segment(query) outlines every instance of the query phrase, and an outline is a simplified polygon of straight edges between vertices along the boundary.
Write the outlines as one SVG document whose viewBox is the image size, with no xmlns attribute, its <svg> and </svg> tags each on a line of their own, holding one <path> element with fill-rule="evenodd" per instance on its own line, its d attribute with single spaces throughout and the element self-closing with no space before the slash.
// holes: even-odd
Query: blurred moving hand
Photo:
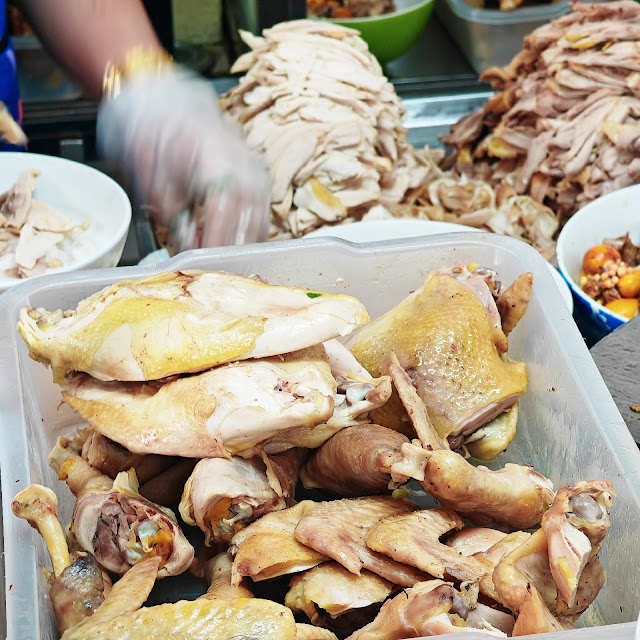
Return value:
<svg viewBox="0 0 640 640">
<path fill-rule="evenodd" d="M 247 243 L 265 240 L 268 234 L 270 189 L 267 173 L 259 161 L 249 150 L 234 123 L 222 116 L 218 107 L 216 94 L 210 82 L 177 67 L 169 67 L 164 71 L 127 78 L 117 96 L 103 98 L 98 115 L 97 134 L 99 150 L 109 160 L 119 162 L 133 178 L 139 201 L 150 205 L 158 224 L 169 225 L 172 247 L 177 251 L 200 247 Z"/>
</svg>

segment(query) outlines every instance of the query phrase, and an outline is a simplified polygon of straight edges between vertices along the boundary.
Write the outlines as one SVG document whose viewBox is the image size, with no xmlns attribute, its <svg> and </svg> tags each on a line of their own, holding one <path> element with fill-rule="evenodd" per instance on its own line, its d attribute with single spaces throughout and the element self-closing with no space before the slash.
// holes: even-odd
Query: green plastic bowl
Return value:
<svg viewBox="0 0 640 640">
<path fill-rule="evenodd" d="M 332 19 L 331 21 L 360 31 L 362 37 L 367 43 L 371 52 L 382 65 L 403 55 L 411 49 L 424 29 L 433 11 L 435 0 L 395 0 L 396 11 L 378 16 L 346 19 Z"/>
</svg>

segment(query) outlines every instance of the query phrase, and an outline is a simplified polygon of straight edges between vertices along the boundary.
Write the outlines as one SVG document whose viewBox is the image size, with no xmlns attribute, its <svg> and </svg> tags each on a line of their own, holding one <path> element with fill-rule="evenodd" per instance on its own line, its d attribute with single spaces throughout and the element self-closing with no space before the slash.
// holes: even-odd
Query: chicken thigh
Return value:
<svg viewBox="0 0 640 640">
<path fill-rule="evenodd" d="M 502 357 L 507 349 L 507 340 L 501 328 L 497 309 L 492 315 L 470 286 L 448 273 L 434 272 L 427 277 L 423 286 L 386 314 L 355 331 L 346 344 L 358 360 L 374 377 L 387 371 L 390 353 L 395 352 L 402 367 L 406 369 L 427 409 L 429 417 L 439 436 L 448 438 L 454 447 L 466 437 L 513 405 L 528 386 L 525 363 L 507 361 Z M 406 414 L 396 396 L 372 416 L 375 422 L 407 433 Z M 483 286 L 495 309 L 491 293 L 485 283 L 478 277 L 478 285 Z"/>
<path fill-rule="evenodd" d="M 75 371 L 85 372 L 101 381 L 141 381 L 158 379 L 176 374 L 201 371 L 227 362 L 271 356 L 303 349 L 335 337 L 347 335 L 360 324 L 368 321 L 367 312 L 360 302 L 349 296 L 308 291 L 302 288 L 271 286 L 260 280 L 222 272 L 185 271 L 156 274 L 133 281 L 118 282 L 80 302 L 76 310 L 64 312 L 30 308 L 22 309 L 18 328 L 28 346 L 31 357 L 51 367 L 56 381 Z"/>
<path fill-rule="evenodd" d="M 181 377 L 162 384 L 102 382 L 79 373 L 64 385 L 63 400 L 75 409 L 96 430 L 135 453 L 151 453 L 189 457 L 225 457 L 238 452 L 248 452 L 256 446 L 289 429 L 303 427 L 312 428 L 328 420 L 333 413 L 336 384 L 325 356 L 323 346 L 319 346 L 270 359 L 246 361 L 222 366 L 203 373 Z"/>
<path fill-rule="evenodd" d="M 132 566 L 150 556 L 158 557 L 162 563 L 159 575 L 163 577 L 180 574 L 188 568 L 193 559 L 194 551 L 181 530 L 173 513 L 168 509 L 144 499 L 139 493 L 134 471 L 121 473 L 113 480 L 90 467 L 74 447 L 74 443 L 65 438 L 59 438 L 49 458 L 60 479 L 65 480 L 77 499 L 73 512 L 71 528 L 79 545 L 94 556 L 104 568 L 114 573 L 123 574 Z"/>
</svg>

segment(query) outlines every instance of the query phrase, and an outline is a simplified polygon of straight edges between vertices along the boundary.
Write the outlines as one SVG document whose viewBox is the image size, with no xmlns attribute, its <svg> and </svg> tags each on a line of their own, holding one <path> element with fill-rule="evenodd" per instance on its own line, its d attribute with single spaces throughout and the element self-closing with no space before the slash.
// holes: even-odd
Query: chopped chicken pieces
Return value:
<svg viewBox="0 0 640 640">
<path fill-rule="evenodd" d="M 160 577 L 177 575 L 187 570 L 193 559 L 194 551 L 181 530 L 173 513 L 168 509 L 144 499 L 137 491 L 138 486 L 134 471 L 122 472 L 113 480 L 90 467 L 74 448 L 74 443 L 64 438 L 59 438 L 55 447 L 49 455 L 51 464 L 61 480 L 65 480 L 77 499 L 73 512 L 71 528 L 79 545 L 86 551 L 92 554 L 104 568 L 114 573 L 122 575 L 134 565 L 151 556 L 161 559 Z"/>
<path fill-rule="evenodd" d="M 180 377 L 158 384 L 113 382 L 102 382 L 84 374 L 78 374 L 63 383 L 63 400 L 77 411 L 94 429 L 136 453 L 191 457 L 224 457 L 241 452 L 247 454 L 257 445 L 290 429 L 312 428 L 329 420 L 334 410 L 335 382 L 325 357 L 323 346 L 318 346 L 283 356 L 260 360 L 249 360 L 222 366 L 194 375 Z"/>
<path fill-rule="evenodd" d="M 3 140 L 10 144 L 20 146 L 26 146 L 28 139 L 5 105 L 4 102 L 0 101 L 0 140 Z"/>
<path fill-rule="evenodd" d="M 17 494 L 12 503 L 12 511 L 18 517 L 24 519 L 42 535 L 52 563 L 53 573 L 47 573 L 50 586 L 49 596 L 55 613 L 58 629 L 62 633 L 78 624 L 85 618 L 92 615 L 103 602 L 111 587 L 110 579 L 104 575 L 92 555 L 81 553 L 70 554 L 57 514 L 57 497 L 51 489 L 38 485 L 32 485 Z"/>
<path fill-rule="evenodd" d="M 222 458 L 207 458 L 199 461 L 185 485 L 180 507 L 180 513 L 185 523 L 199 526 L 206 534 L 205 545 L 230 540 L 237 531 L 266 513 L 279 510 L 291 506 L 293 489 L 297 480 L 297 454 L 293 452 L 286 452 L 273 457 L 271 461 L 277 464 L 280 458 L 294 458 L 291 468 L 292 473 L 285 485 L 283 477 L 284 492 L 280 483 L 275 488 L 270 481 L 264 461 L 257 457 L 246 460 L 233 455 L 230 459 Z"/>
<path fill-rule="evenodd" d="M 326 614 L 333 618 L 382 602 L 398 588 L 394 584 L 364 569 L 360 575 L 355 575 L 336 562 L 327 562 L 292 578 L 289 591 L 285 599 L 285 604 L 295 612 L 302 611 L 307 615 L 313 624 L 330 625 L 330 621 L 326 619 Z"/>
<path fill-rule="evenodd" d="M 407 438 L 401 433 L 373 424 L 366 424 L 347 428 L 339 432 L 317 449 L 313 451 L 301 470 L 300 478 L 306 488 L 317 488 L 331 491 L 342 496 L 352 497 L 383 494 L 389 492 L 391 466 L 402 459 L 401 445 L 408 442 Z"/>
<path fill-rule="evenodd" d="M 559 620 L 554 617 L 546 606 L 535 586 L 529 585 L 515 625 L 514 625 L 512 634 L 514 637 L 526 635 L 531 635 L 556 631 L 560 631 L 573 628 L 572 624 L 568 622 Z"/>
<path fill-rule="evenodd" d="M 577 592 L 583 570 L 587 564 L 599 551 L 603 541 L 609 530 L 610 522 L 608 510 L 613 503 L 611 482 L 601 481 L 581 482 L 576 485 L 562 488 L 542 520 L 542 527 L 547 539 L 550 568 L 561 599 L 570 609 L 576 605 Z"/>
<path fill-rule="evenodd" d="M 411 586 L 424 579 L 424 574 L 410 566 L 397 562 L 386 555 L 375 552 L 368 548 L 365 541 L 368 531 L 383 518 L 409 513 L 417 509 L 416 505 L 408 501 L 382 496 L 348 499 L 319 503 L 312 511 L 301 518 L 295 529 L 295 536 L 298 541 L 337 561 L 352 573 L 359 575 L 363 569 L 367 569 L 394 583 L 404 586 Z"/>
<path fill-rule="evenodd" d="M 496 529 L 471 527 L 467 527 L 446 537 L 445 544 L 451 547 L 464 556 L 471 556 L 477 553 L 485 552 L 505 538 L 507 534 Z"/>
<path fill-rule="evenodd" d="M 299 288 L 268 285 L 255 279 L 222 272 L 185 271 L 159 274 L 114 284 L 82 301 L 75 310 L 49 312 L 42 309 L 26 308 L 22 310 L 19 328 L 33 358 L 51 367 L 56 381 L 73 371 L 83 371 L 102 381 L 140 381 L 157 379 L 176 374 L 200 371 L 228 362 L 277 355 L 306 348 L 340 335 L 344 336 L 369 319 L 364 306 L 354 298 L 344 295 L 314 292 Z"/>
<path fill-rule="evenodd" d="M 236 585 L 232 584 L 232 561 L 227 553 L 220 553 L 209 559 L 202 562 L 201 573 L 203 578 L 205 578 L 209 586 L 207 592 L 200 598 L 230 600 L 241 598 L 252 598 L 253 594 L 248 584 L 248 580 L 241 580 L 240 584 Z M 201 551 L 196 558 L 194 564 L 200 562 L 202 553 Z M 194 565 L 190 568 L 193 574 Z"/>
<path fill-rule="evenodd" d="M 291 508 L 266 514 L 234 535 L 231 541 L 230 552 L 234 557 L 233 570 L 233 582 L 238 585 L 243 577 L 251 577 L 255 582 L 312 568 L 328 559 L 326 555 L 299 542 L 293 532 L 301 519 L 319 506 L 311 501 L 303 501 Z"/>
<path fill-rule="evenodd" d="M 527 383 L 525 363 L 504 361 L 500 356 L 507 351 L 507 339 L 483 303 L 469 286 L 454 276 L 435 271 L 428 275 L 423 285 L 390 311 L 355 331 L 347 342 L 347 346 L 358 360 L 375 376 L 388 372 L 390 352 L 395 353 L 400 364 L 407 372 L 427 410 L 428 418 L 440 438 L 447 438 L 454 448 L 457 442 L 465 438 L 513 405 L 526 389 Z M 406 432 L 405 411 L 400 402 L 394 398 L 373 415 L 374 422 Z M 478 370 L 484 371 L 482 376 L 475 375 Z M 415 414 L 415 408 L 408 410 Z"/>
</svg>

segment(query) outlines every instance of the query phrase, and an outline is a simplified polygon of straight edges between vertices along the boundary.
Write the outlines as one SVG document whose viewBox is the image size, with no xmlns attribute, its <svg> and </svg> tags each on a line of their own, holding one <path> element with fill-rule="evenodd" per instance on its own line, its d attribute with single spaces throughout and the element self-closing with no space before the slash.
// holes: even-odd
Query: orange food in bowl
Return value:
<svg viewBox="0 0 640 640">
<path fill-rule="evenodd" d="M 634 270 L 622 276 L 619 280 L 617 287 L 620 294 L 623 298 L 637 298 L 640 294 L 640 270 Z"/>
<path fill-rule="evenodd" d="M 628 319 L 634 318 L 639 313 L 640 300 L 637 298 L 621 298 L 613 301 L 605 305 L 607 309 Z"/>
<path fill-rule="evenodd" d="M 583 269 L 586 274 L 592 274 L 601 273 L 604 265 L 608 261 L 618 262 L 622 259 L 620 253 L 612 247 L 605 245 L 596 245 L 587 251 L 583 259 Z"/>
</svg>

